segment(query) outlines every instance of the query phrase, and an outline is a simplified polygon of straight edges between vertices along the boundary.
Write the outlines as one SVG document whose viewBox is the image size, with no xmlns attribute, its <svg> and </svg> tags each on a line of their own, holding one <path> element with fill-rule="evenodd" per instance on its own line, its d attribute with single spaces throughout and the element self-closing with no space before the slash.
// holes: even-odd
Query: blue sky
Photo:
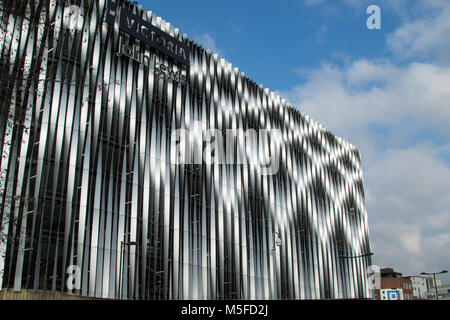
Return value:
<svg viewBox="0 0 450 320">
<path fill-rule="evenodd" d="M 218 53 L 236 66 L 248 76 L 272 90 L 287 90 L 302 80 L 301 70 L 318 67 L 324 61 L 333 61 L 340 64 L 349 57 L 364 57 L 373 58 L 386 54 L 384 44 L 386 35 L 400 23 L 399 17 L 388 11 L 383 12 L 383 29 L 377 32 L 369 31 L 366 27 L 367 14 L 362 10 L 351 8 L 341 11 L 338 6 L 321 5 L 313 6 L 297 0 L 271 1 L 244 1 L 143 1 L 144 7 L 167 20 L 187 34 L 191 38 Z"/>
<path fill-rule="evenodd" d="M 407 275 L 450 269 L 450 0 L 295 0 L 267 1 L 184 1 L 140 0 L 143 7 L 168 21 L 192 39 L 222 56 L 255 81 L 280 94 L 300 110 L 359 148 L 362 155 L 371 244 L 374 254 L 374 263 L 382 267 L 391 267 Z M 366 10 L 370 3 L 381 7 L 381 30 L 369 30 L 366 26 L 367 15 Z M 444 276 L 443 281 L 450 284 L 450 276 Z"/>
</svg>

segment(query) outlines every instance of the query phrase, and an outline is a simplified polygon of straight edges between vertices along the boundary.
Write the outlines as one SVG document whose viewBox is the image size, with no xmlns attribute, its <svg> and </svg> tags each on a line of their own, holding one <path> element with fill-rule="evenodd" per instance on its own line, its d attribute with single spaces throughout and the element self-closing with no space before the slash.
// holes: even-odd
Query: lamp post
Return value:
<svg viewBox="0 0 450 320">
<path fill-rule="evenodd" d="M 131 242 L 127 242 L 121 241 L 120 261 L 119 280 L 119 299 L 122 299 L 122 285 L 123 281 L 122 277 L 123 259 L 123 254 L 124 246 L 130 247 L 131 246 L 136 246 L 137 244 L 138 243 L 133 241 Z"/>
<path fill-rule="evenodd" d="M 357 258 L 370 256 L 375 255 L 371 252 L 370 252 L 357 256 L 341 256 L 338 258 L 347 259 L 352 259 Z"/>
<path fill-rule="evenodd" d="M 443 270 L 443 271 L 435 273 L 432 273 L 422 272 L 421 275 L 433 275 L 435 291 L 436 296 L 436 300 L 440 300 L 438 298 L 437 286 L 436 281 L 436 275 L 439 274 L 443 274 L 448 272 L 447 270 Z"/>
</svg>

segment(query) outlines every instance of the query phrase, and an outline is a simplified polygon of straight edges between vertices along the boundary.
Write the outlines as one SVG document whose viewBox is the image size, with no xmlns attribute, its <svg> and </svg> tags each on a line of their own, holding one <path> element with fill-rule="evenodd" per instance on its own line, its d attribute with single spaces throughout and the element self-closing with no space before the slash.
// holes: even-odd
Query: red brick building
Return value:
<svg viewBox="0 0 450 320">
<path fill-rule="evenodd" d="M 380 270 L 381 276 L 381 288 L 379 289 L 375 289 L 375 298 L 378 300 L 383 300 L 381 293 L 382 289 L 401 289 L 402 293 L 402 300 L 416 300 L 417 298 L 413 296 L 413 289 L 411 279 L 403 278 L 401 273 L 396 272 L 391 268 L 384 268 Z"/>
</svg>

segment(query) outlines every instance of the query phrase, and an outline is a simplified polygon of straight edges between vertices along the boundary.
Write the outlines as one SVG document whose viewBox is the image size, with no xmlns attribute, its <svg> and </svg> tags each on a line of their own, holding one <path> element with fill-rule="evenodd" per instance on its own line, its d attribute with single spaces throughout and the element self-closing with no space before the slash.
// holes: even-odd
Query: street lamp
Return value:
<svg viewBox="0 0 450 320">
<path fill-rule="evenodd" d="M 345 259 L 352 259 L 357 258 L 370 256 L 375 255 L 371 252 L 370 252 L 357 256 L 341 256 L 338 258 Z"/>
<path fill-rule="evenodd" d="M 435 273 L 430 273 L 422 272 L 421 275 L 433 275 L 435 291 L 436 296 L 436 300 L 440 300 L 438 298 L 437 286 L 436 281 L 436 274 L 443 274 L 448 272 L 447 270 L 443 270 L 443 271 Z"/>
<path fill-rule="evenodd" d="M 127 242 L 121 241 L 120 261 L 119 280 L 119 299 L 122 299 L 122 285 L 123 281 L 122 276 L 123 260 L 123 256 L 124 246 L 130 247 L 131 246 L 137 246 L 137 242 L 131 241 L 132 242 Z"/>
</svg>

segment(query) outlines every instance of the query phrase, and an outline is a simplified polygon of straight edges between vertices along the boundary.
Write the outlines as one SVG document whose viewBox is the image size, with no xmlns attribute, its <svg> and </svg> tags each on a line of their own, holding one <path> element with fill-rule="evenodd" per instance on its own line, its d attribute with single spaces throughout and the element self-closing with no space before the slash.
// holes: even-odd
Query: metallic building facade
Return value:
<svg viewBox="0 0 450 320">
<path fill-rule="evenodd" d="M 229 63 L 189 40 L 166 21 L 132 3 L 108 0 L 87 1 L 20 0 L 2 2 L 0 51 L 2 68 L 17 77 L 7 83 L 10 95 L 1 97 L 2 108 L 25 125 L 7 126 L 7 112 L 1 114 L 2 228 L 6 236 L 0 248 L 4 254 L 0 261 L 1 287 L 5 288 L 61 291 L 95 297 L 137 299 L 296 299 L 367 298 L 371 294 L 366 282 L 366 269 L 371 263 L 368 257 L 350 258 L 370 251 L 360 157 L 355 147 L 332 134 L 272 92 L 254 82 Z M 244 163 L 172 163 L 171 136 L 177 128 L 192 132 L 196 143 L 189 143 L 187 148 L 194 148 L 206 130 L 248 130 L 277 129 L 281 138 L 269 152 L 278 157 L 279 169 L 272 174 L 262 174 L 251 162 L 251 141 L 237 139 L 237 148 L 243 151 Z M 122 7 L 188 46 L 189 66 L 121 31 L 119 23 Z M 105 20 L 111 7 L 117 11 L 112 23 Z M 17 104 L 28 106 L 26 112 L 18 113 Z M 119 57 L 121 42 L 128 44 Z M 14 4 L 15 14 L 8 13 Z"/>
</svg>

